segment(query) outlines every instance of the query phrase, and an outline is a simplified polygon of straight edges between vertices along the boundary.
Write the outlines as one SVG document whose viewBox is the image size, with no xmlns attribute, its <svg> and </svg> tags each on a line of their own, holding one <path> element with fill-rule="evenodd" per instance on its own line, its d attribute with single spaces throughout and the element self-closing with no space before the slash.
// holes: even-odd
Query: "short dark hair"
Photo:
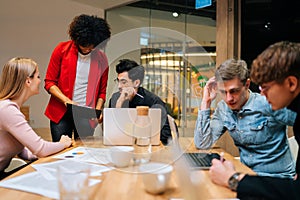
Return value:
<svg viewBox="0 0 300 200">
<path fill-rule="evenodd" d="M 222 81 L 226 81 L 231 80 L 235 78 L 239 78 L 244 85 L 249 77 L 249 71 L 247 67 L 247 63 L 245 61 L 241 60 L 229 59 L 222 63 L 217 69 L 215 73 L 216 80 L 219 82 Z"/>
<path fill-rule="evenodd" d="M 278 83 L 282 83 L 286 77 L 291 76 L 295 76 L 298 80 L 300 77 L 300 43 L 295 43 L 286 41 L 282 41 L 271 45 L 266 49 L 253 61 L 251 69 L 251 78 L 253 82 L 259 85 L 269 82 L 274 81 Z"/>
<path fill-rule="evenodd" d="M 140 83 L 142 83 L 144 78 L 144 74 L 145 72 L 144 67 L 136 63 L 135 61 L 127 59 L 123 59 L 119 61 L 119 62 L 116 66 L 116 72 L 119 74 L 124 72 L 128 72 L 128 76 L 132 81 L 139 80 L 140 80 Z"/>
<path fill-rule="evenodd" d="M 77 46 L 79 45 L 85 47 L 92 45 L 95 47 L 101 43 L 102 47 L 106 45 L 107 41 L 110 37 L 111 36 L 110 27 L 107 22 L 103 19 L 96 16 L 91 15 L 91 16 L 83 14 L 82 15 L 76 16 L 70 24 L 69 27 L 69 34 L 70 38 L 74 41 Z"/>
</svg>

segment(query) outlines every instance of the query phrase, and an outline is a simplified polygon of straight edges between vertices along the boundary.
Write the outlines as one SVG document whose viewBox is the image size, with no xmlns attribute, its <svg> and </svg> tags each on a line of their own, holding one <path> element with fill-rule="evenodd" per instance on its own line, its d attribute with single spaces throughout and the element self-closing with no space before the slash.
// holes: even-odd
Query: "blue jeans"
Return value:
<svg viewBox="0 0 300 200">
<path fill-rule="evenodd" d="M 50 126 L 52 138 L 52 141 L 55 142 L 59 141 L 62 135 L 68 135 L 71 139 L 74 131 L 74 139 L 76 139 L 83 138 L 88 136 L 92 136 L 94 132 L 94 128 L 91 127 L 88 119 L 84 119 L 76 120 L 75 124 L 74 121 L 72 114 L 68 112 L 66 112 L 62 119 L 57 123 L 54 122 L 50 120 Z"/>
</svg>

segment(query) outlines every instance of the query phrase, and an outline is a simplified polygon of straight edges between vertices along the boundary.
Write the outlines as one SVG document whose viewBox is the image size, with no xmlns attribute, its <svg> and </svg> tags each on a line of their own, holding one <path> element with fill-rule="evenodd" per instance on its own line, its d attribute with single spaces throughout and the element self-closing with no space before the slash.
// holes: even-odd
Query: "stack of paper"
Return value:
<svg viewBox="0 0 300 200">
<path fill-rule="evenodd" d="M 90 169 L 91 176 L 101 176 L 101 173 L 112 169 L 111 167 L 107 167 L 102 165 L 90 163 L 91 162 L 99 163 L 108 162 L 107 160 L 105 161 L 101 155 L 95 156 L 91 158 L 88 158 L 86 150 L 80 149 L 74 149 L 70 151 L 58 156 L 75 155 L 71 153 L 77 152 L 78 156 L 71 157 L 74 159 L 65 159 L 47 163 L 37 164 L 32 164 L 32 167 L 36 169 L 37 171 L 18 176 L 10 179 L 6 180 L 0 182 L 0 187 L 14 189 L 39 194 L 51 198 L 55 199 L 59 199 L 59 193 L 57 176 L 57 172 L 58 166 L 67 168 L 71 170 L 74 169 L 79 170 Z M 95 179 L 90 179 L 89 183 L 90 187 L 102 181 Z M 92 155 L 94 155 L 94 151 Z"/>
</svg>

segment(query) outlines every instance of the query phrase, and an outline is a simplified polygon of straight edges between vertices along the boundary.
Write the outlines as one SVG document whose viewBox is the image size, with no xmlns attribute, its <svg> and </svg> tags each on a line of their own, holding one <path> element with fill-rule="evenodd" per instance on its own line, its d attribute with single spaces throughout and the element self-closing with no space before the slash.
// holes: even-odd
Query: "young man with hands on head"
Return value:
<svg viewBox="0 0 300 200">
<path fill-rule="evenodd" d="M 194 141 L 197 148 L 202 149 L 208 149 L 227 131 L 233 139 L 235 144 L 239 150 L 241 162 L 249 167 L 259 175 L 292 179 L 295 174 L 295 163 L 289 148 L 286 136 L 286 125 L 293 125 L 296 116 L 295 113 L 287 109 L 283 109 L 278 111 L 273 111 L 265 97 L 257 93 L 253 93 L 249 89 L 250 84 L 249 73 L 246 62 L 241 60 L 230 59 L 221 64 L 217 69 L 215 73 L 215 77 L 211 78 L 206 84 L 199 112 L 194 133 Z M 211 116 L 211 103 L 216 97 L 218 92 L 222 100 L 218 103 L 214 112 Z"/>
<path fill-rule="evenodd" d="M 253 62 L 251 70 L 251 75 L 252 81 L 260 86 L 261 92 L 267 99 L 272 106 L 272 110 L 277 110 L 285 107 L 297 113 L 297 116 L 293 128 L 295 137 L 299 145 L 300 143 L 300 74 L 300 44 L 291 42 L 278 42 L 270 46 L 259 55 Z M 233 164 L 229 161 L 222 162 L 218 160 L 214 159 L 210 171 L 211 178 L 214 183 L 225 186 L 237 191 L 237 197 L 241 199 L 251 198 L 260 199 L 300 199 L 300 180 L 298 175 L 295 180 L 262 176 L 252 176 L 241 173 L 235 171 Z M 298 154 L 296 170 L 298 174 L 300 167 L 299 162 L 299 152 Z"/>
</svg>

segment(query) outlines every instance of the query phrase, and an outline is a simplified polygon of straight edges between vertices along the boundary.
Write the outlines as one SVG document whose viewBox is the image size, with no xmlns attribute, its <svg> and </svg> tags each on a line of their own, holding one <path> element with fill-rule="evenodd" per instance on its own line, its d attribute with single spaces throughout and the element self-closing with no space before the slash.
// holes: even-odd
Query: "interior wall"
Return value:
<svg viewBox="0 0 300 200">
<path fill-rule="evenodd" d="M 32 58 L 38 63 L 41 77 L 43 81 L 49 60 L 49 59 L 54 48 L 60 41 L 68 40 L 67 30 L 69 24 L 75 16 L 82 14 L 96 15 L 100 17 L 104 17 L 104 10 L 70 0 L 25 0 L 27 1 L 12 0 L 8 1 L 4 0 L 0 0 L 0 23 L 1 27 L 0 36 L 0 68 L 1 72 L 4 64 L 10 59 L 17 56 L 23 56 Z M 43 88 L 44 84 L 42 80 L 40 88 L 40 94 L 32 97 L 24 104 L 30 106 L 30 124 L 35 128 L 49 127 L 49 121 L 44 115 L 44 111 L 49 99 L 49 95 Z"/>
</svg>

